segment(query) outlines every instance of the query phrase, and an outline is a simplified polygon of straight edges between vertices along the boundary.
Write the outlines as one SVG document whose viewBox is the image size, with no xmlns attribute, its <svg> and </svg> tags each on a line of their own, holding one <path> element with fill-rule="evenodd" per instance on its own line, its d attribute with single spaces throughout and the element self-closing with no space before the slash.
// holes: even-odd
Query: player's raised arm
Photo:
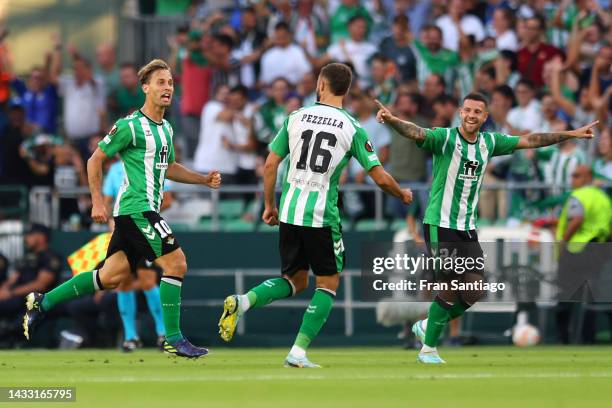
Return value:
<svg viewBox="0 0 612 408">
<path fill-rule="evenodd" d="M 213 189 L 219 188 L 221 184 L 221 174 L 215 170 L 210 172 L 206 175 L 196 172 L 187 168 L 176 162 L 172 162 L 168 167 L 166 174 L 167 178 L 174 181 L 187 184 L 200 184 L 205 185 Z"/>
<path fill-rule="evenodd" d="M 542 147 L 552 145 L 573 138 L 583 138 L 590 139 L 594 137 L 593 128 L 598 125 L 599 121 L 595 121 L 588 125 L 570 131 L 552 132 L 537 132 L 531 133 L 521 136 L 516 148 L 517 149 L 526 149 Z"/>
<path fill-rule="evenodd" d="M 93 221 L 99 223 L 107 223 L 107 211 L 102 192 L 102 166 L 107 157 L 106 153 L 102 149 L 98 147 L 87 161 L 87 171 L 89 187 L 92 199 L 92 209 L 91 216 Z"/>
<path fill-rule="evenodd" d="M 377 113 L 377 120 L 381 123 L 385 123 L 395 130 L 399 134 L 409 139 L 420 142 L 424 141 L 426 136 L 425 129 L 411 122 L 402 120 L 396 117 L 379 101 L 375 100 L 379 110 Z"/>
</svg>

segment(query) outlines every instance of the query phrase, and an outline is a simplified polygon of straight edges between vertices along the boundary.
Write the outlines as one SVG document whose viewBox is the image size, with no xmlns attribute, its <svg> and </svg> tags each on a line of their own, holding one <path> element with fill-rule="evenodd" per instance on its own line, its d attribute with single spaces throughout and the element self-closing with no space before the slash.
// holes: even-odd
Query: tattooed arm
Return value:
<svg viewBox="0 0 612 408">
<path fill-rule="evenodd" d="M 377 116 L 377 120 L 381 123 L 385 123 L 395 130 L 399 134 L 409 139 L 419 142 L 424 141 L 426 136 L 425 129 L 411 122 L 402 120 L 392 115 L 388 109 L 377 100 L 374 100 L 379 109 Z"/>
<path fill-rule="evenodd" d="M 576 130 L 556 132 L 547 132 L 549 133 L 539 132 L 529 133 L 520 137 L 520 139 L 515 149 L 528 149 L 542 147 L 551 145 L 562 142 L 569 139 L 576 138 L 593 138 L 592 128 L 598 124 L 598 120 Z"/>
</svg>

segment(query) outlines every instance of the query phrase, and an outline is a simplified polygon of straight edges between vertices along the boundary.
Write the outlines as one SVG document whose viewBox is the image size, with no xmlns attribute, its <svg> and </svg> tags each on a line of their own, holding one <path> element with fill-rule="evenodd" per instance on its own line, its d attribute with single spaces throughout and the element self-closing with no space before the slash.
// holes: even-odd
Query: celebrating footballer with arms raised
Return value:
<svg viewBox="0 0 612 408">
<path fill-rule="evenodd" d="M 155 263 L 163 269 L 160 293 L 166 336 L 164 351 L 181 357 L 196 358 L 207 354 L 208 350 L 191 344 L 180 332 L 181 285 L 187 268 L 185 256 L 168 225 L 159 214 L 162 204 L 164 182 L 166 178 L 180 183 L 199 184 L 218 189 L 221 182 L 221 175 L 215 171 L 205 175 L 192 171 L 175 162 L 172 126 L 163 118 L 166 109 L 171 105 L 174 88 L 172 75 L 168 63 L 156 58 L 140 69 L 138 74 L 146 99 L 142 108 L 130 115 L 117 121 L 89 159 L 87 165 L 89 184 L 92 197 L 92 219 L 99 223 L 106 223 L 108 217 L 101 189 L 103 161 L 119 153 L 125 172 L 125 178 L 115 202 L 113 213 L 115 225 L 105 260 L 99 269 L 78 274 L 68 281 L 47 293 L 30 293 L 26 299 L 27 312 L 24 317 L 24 335 L 29 338 L 34 327 L 44 314 L 58 304 L 105 289 L 113 289 L 130 277 L 130 271 L 135 271 L 137 263 L 143 258 Z"/>
<path fill-rule="evenodd" d="M 491 132 L 480 131 L 488 116 L 488 103 L 486 97 L 478 93 L 473 93 L 466 96 L 459 111 L 461 122 L 459 128 L 445 128 L 425 129 L 396 117 L 378 101 L 377 119 L 387 124 L 401 135 L 416 142 L 418 146 L 433 154 L 433 179 L 423 227 L 427 248 L 431 256 L 451 254 L 461 257 L 477 258 L 483 256 L 476 232 L 477 207 L 481 185 L 488 161 L 494 156 L 510 154 L 519 149 L 528 149 L 552 145 L 573 138 L 593 138 L 592 129 L 598 122 L 570 131 L 546 133 L 531 133 L 521 136 L 512 136 Z M 417 360 L 423 363 L 438 364 L 445 362 L 439 357 L 436 347 L 440 336 L 449 321 L 460 316 L 482 296 L 484 292 L 477 290 L 466 290 L 462 291 L 440 290 L 430 307 L 428 317 L 414 324 L 412 330 L 423 343 Z M 484 269 L 474 268 L 463 273 L 436 274 L 436 280 L 441 281 L 457 280 L 467 283 L 483 282 Z"/>
</svg>

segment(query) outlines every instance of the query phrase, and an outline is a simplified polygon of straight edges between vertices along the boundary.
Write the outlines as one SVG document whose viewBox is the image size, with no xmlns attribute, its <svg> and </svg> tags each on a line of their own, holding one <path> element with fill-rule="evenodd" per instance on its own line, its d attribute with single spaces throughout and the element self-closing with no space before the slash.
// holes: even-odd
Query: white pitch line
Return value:
<svg viewBox="0 0 612 408">
<path fill-rule="evenodd" d="M 222 382 L 282 381 L 309 380 L 317 381 L 324 380 L 428 380 L 437 379 L 460 380 L 487 379 L 549 379 L 572 378 L 612 378 L 612 372 L 594 372 L 590 373 L 568 372 L 553 372 L 547 373 L 502 374 L 498 373 L 475 373 L 457 374 L 447 373 L 376 375 L 357 375 L 343 376 L 331 375 L 327 376 L 323 375 L 284 375 L 227 376 L 210 376 L 150 377 L 123 376 L 117 377 L 69 378 L 63 378 L 62 382 L 66 384 L 93 383 L 154 382 L 191 382 L 195 381 Z M 57 380 L 50 379 L 46 380 L 34 381 L 38 383 L 56 383 Z"/>
</svg>

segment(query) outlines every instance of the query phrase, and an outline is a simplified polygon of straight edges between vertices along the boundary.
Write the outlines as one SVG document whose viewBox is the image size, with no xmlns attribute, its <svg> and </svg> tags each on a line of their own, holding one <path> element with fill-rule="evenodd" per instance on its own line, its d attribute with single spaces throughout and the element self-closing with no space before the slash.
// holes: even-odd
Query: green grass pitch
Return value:
<svg viewBox="0 0 612 408">
<path fill-rule="evenodd" d="M 612 347 L 538 347 L 526 349 L 511 347 L 484 347 L 442 348 L 441 355 L 449 362 L 444 366 L 422 366 L 415 363 L 415 352 L 392 348 L 315 348 L 308 354 L 312 360 L 325 366 L 321 369 L 289 369 L 281 367 L 286 349 L 246 349 L 216 348 L 204 359 L 190 361 L 168 357 L 154 350 L 144 350 L 129 354 L 106 350 L 70 351 L 0 351 L 0 386 L 76 386 L 77 403 L 47 404 L 22 403 L 11 406 L 93 407 L 115 408 L 126 407 L 227 407 L 272 408 L 375 407 L 494 407 L 609 407 L 612 400 Z M 11 404 L 0 403 L 0 408 Z"/>
</svg>

